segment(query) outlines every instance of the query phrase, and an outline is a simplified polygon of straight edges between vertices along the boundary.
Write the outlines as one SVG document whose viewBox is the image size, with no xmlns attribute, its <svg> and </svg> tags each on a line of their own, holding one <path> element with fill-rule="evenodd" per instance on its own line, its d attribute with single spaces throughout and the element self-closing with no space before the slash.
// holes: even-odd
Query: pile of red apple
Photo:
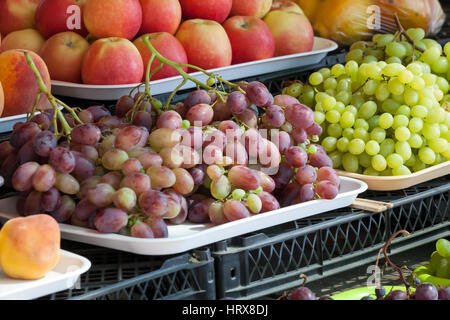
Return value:
<svg viewBox="0 0 450 320">
<path fill-rule="evenodd" d="M 142 82 L 151 54 L 141 39 L 143 35 L 150 34 L 150 40 L 155 49 L 168 59 L 176 62 L 194 65 L 206 70 L 279 56 L 311 51 L 313 47 L 314 37 L 312 26 L 300 7 L 294 2 L 286 0 L 88 0 L 0 0 L 0 41 L 3 34 L 0 53 L 12 49 L 25 49 L 39 54 L 47 66 L 52 80 L 98 85 L 132 84 Z M 165 66 L 151 78 L 155 80 L 178 75 L 174 69 Z M 150 68 L 155 69 L 159 63 L 155 60 Z"/>
</svg>

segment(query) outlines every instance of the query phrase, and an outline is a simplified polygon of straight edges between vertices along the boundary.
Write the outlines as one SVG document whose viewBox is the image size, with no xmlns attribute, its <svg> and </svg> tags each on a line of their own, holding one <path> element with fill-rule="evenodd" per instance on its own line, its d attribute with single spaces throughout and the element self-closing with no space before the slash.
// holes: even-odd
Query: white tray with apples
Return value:
<svg viewBox="0 0 450 320">
<path fill-rule="evenodd" d="M 352 205 L 358 195 L 367 190 L 367 184 L 362 181 L 345 177 L 340 177 L 340 192 L 334 200 L 315 200 L 286 207 L 216 226 L 212 224 L 197 224 L 186 222 L 179 225 L 168 225 L 168 238 L 150 239 L 137 238 L 118 234 L 102 234 L 95 230 L 67 224 L 60 224 L 61 236 L 65 239 L 143 255 L 167 255 L 180 253 L 227 239 L 274 226 Z M 0 200 L 0 219 L 10 219 L 18 216 L 16 208 L 17 197 L 8 197 Z"/>
<path fill-rule="evenodd" d="M 317 64 L 331 52 L 337 49 L 338 45 L 333 41 L 323 38 L 315 37 L 314 45 L 312 51 L 308 52 L 277 57 L 233 65 L 225 67 L 207 70 L 218 75 L 224 79 L 231 81 L 285 70 L 295 68 Z M 91 100 L 116 100 L 125 95 L 128 95 L 131 89 L 139 84 L 115 85 L 90 85 L 73 83 L 58 81 L 52 81 L 52 93 L 56 95 Z M 182 80 L 182 76 L 177 76 L 159 80 L 151 81 L 151 91 L 152 95 L 157 95 L 172 92 L 174 88 L 178 86 Z M 209 78 L 200 71 L 190 74 L 201 81 L 206 82 Z M 195 88 L 195 83 L 189 82 L 184 85 L 180 90 Z"/>
</svg>

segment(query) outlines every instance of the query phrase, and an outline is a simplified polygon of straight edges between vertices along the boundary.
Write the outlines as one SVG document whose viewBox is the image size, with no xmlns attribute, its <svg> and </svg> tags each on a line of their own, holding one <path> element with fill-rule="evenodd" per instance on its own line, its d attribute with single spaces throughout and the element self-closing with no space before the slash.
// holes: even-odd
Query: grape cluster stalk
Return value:
<svg viewBox="0 0 450 320">
<path fill-rule="evenodd" d="M 340 180 L 324 148 L 316 143 L 322 127 L 314 120 L 314 112 L 296 99 L 284 94 L 273 96 L 264 84 L 259 81 L 232 83 L 197 67 L 173 62 L 163 57 L 153 47 L 147 38 L 143 39 L 152 54 L 144 81 L 116 102 L 114 115 L 105 106 L 93 105 L 85 109 L 72 108 L 53 96 L 45 86 L 31 59 L 25 54 L 28 63 L 35 74 L 39 86 L 38 95 L 45 93 L 52 107 L 38 112 L 34 107 L 26 122 L 16 124 L 9 140 L 0 144 L 0 172 L 8 186 L 18 193 L 17 211 L 24 216 L 47 212 L 59 222 L 96 230 L 101 233 L 112 233 L 141 238 L 169 238 L 169 226 L 188 222 L 192 223 L 220 225 L 308 201 L 333 199 L 339 194 Z M 165 102 L 152 97 L 150 83 L 152 76 L 163 64 L 177 69 L 183 79 Z M 176 92 L 190 80 L 198 87 L 182 101 L 173 103 Z M 203 83 L 181 69 L 185 67 L 202 72 L 210 78 Z M 153 59 L 160 60 L 159 66 L 151 70 Z"/>
</svg>

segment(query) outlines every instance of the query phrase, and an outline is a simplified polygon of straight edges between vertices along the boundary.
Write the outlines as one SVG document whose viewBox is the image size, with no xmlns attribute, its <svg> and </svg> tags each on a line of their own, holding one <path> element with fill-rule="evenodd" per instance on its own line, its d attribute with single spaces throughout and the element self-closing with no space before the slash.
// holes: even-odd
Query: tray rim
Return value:
<svg viewBox="0 0 450 320">
<path fill-rule="evenodd" d="M 243 235 L 247 233 L 257 231 L 287 222 L 305 218 L 340 208 L 346 206 L 336 206 L 326 211 L 316 213 L 305 216 L 285 218 L 276 223 L 271 223 L 262 227 L 254 226 L 272 218 L 273 216 L 300 209 L 304 207 L 313 207 L 319 201 L 334 201 L 332 200 L 314 200 L 304 203 L 298 204 L 257 215 L 244 219 L 227 223 L 219 226 L 214 226 L 210 223 L 206 224 L 198 224 L 184 223 L 184 225 L 192 225 L 201 228 L 205 228 L 196 233 L 171 238 L 155 239 L 142 239 L 124 235 L 116 234 L 103 234 L 91 229 L 60 223 L 61 234 L 63 239 L 70 240 L 127 252 L 144 255 L 164 255 L 177 254 L 204 246 L 210 245 L 216 242 Z M 359 185 L 353 190 L 340 193 L 337 199 L 348 200 L 354 201 L 357 196 L 367 190 L 367 184 L 363 181 L 346 177 L 340 177 L 342 180 Z M 238 228 L 242 224 L 252 227 L 244 232 L 230 232 L 232 235 L 225 235 L 220 234 L 221 231 L 229 229 Z M 0 212 L 0 219 L 10 219 L 19 215 L 11 214 Z M 153 248 L 146 250 L 136 248 L 146 244 L 154 244 Z M 216 234 L 213 240 L 205 240 L 212 233 Z M 167 245 L 167 250 L 162 250 L 159 246 Z M 171 228 L 177 227 L 177 225 L 169 225 L 169 234 Z M 13 197 L 1 199 L 4 201 Z M 85 239 L 81 238 L 85 235 Z M 123 249 L 126 245 L 127 249 Z"/>
</svg>

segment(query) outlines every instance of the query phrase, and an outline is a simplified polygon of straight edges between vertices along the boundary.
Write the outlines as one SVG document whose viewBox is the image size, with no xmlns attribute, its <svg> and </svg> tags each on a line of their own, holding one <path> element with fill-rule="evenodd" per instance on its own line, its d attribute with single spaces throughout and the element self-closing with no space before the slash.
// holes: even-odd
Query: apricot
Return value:
<svg viewBox="0 0 450 320">
<path fill-rule="evenodd" d="M 28 65 L 24 54 L 25 50 L 17 49 L 0 52 L 0 82 L 2 83 L 4 95 L 4 108 L 2 116 L 6 117 L 30 112 L 33 106 L 38 90 L 38 85 L 34 74 Z M 43 80 L 49 90 L 51 90 L 51 81 L 48 69 L 42 58 L 32 51 L 27 51 L 40 73 Z M 47 106 L 48 100 L 42 93 L 37 106 L 38 109 L 43 109 Z"/>
<path fill-rule="evenodd" d="M 38 214 L 25 217 L 20 217 L 12 219 L 6 222 L 0 232 L 0 266 L 6 275 L 12 278 L 30 280 L 35 280 L 43 277 L 56 266 L 60 257 L 60 230 L 57 221 L 49 215 L 43 214 Z"/>
</svg>

